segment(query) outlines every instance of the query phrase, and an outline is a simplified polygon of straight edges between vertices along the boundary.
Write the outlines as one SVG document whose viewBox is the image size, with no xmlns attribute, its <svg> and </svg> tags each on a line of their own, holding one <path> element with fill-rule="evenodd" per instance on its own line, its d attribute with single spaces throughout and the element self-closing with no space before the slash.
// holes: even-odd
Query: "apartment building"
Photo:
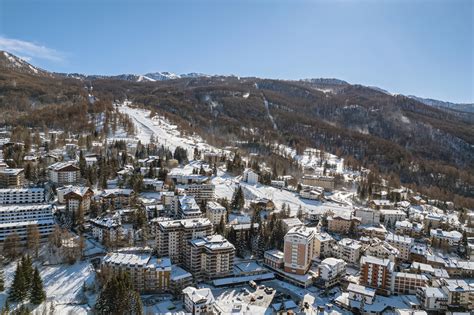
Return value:
<svg viewBox="0 0 474 315">
<path fill-rule="evenodd" d="M 43 188 L 13 188 L 9 189 L 0 189 L 0 204 L 26 204 L 43 203 L 45 200 L 45 194 Z"/>
<path fill-rule="evenodd" d="M 306 274 L 310 267 L 314 256 L 314 247 L 315 229 L 303 226 L 293 228 L 288 231 L 284 238 L 284 271 L 287 272 L 302 275 Z"/>
<path fill-rule="evenodd" d="M 362 249 L 362 245 L 359 241 L 348 238 L 344 238 L 339 241 L 332 248 L 332 255 L 337 258 L 341 259 L 350 264 L 358 264 L 360 257 Z"/>
<path fill-rule="evenodd" d="M 416 295 L 420 302 L 421 308 L 427 311 L 443 313 L 442 312 L 447 310 L 448 296 L 446 292 L 442 288 L 427 286 L 421 287 L 417 289 Z"/>
<path fill-rule="evenodd" d="M 328 230 L 331 232 L 343 234 L 350 234 L 348 233 L 353 232 L 355 233 L 357 231 L 357 227 L 359 226 L 361 222 L 360 218 L 356 217 L 348 216 L 350 217 L 340 216 L 331 216 L 327 218 L 328 224 Z"/>
<path fill-rule="evenodd" d="M 327 289 L 339 284 L 341 277 L 345 275 L 346 271 L 346 264 L 343 259 L 331 258 L 327 258 L 322 261 L 318 267 L 318 278 L 316 282 L 317 286 Z"/>
<path fill-rule="evenodd" d="M 52 182 L 58 185 L 64 185 L 76 183 L 80 180 L 80 171 L 79 167 L 78 167 L 73 164 L 69 162 L 58 162 L 53 164 L 48 167 L 49 179 Z"/>
<path fill-rule="evenodd" d="M 156 231 L 156 244 L 157 252 L 159 257 L 169 257 L 174 264 L 183 264 L 185 260 L 185 256 L 188 251 L 184 250 L 189 246 L 188 241 L 196 238 L 208 236 L 212 234 L 213 228 L 212 223 L 206 218 L 199 218 L 197 219 L 171 220 L 167 221 L 157 221 L 152 223 L 157 224 Z"/>
<path fill-rule="evenodd" d="M 389 244 L 393 246 L 399 250 L 399 254 L 398 258 L 404 261 L 409 261 L 410 259 L 410 252 L 411 248 L 414 244 L 414 240 L 411 238 L 407 236 L 398 235 L 396 234 L 388 233 L 385 239 Z"/>
<path fill-rule="evenodd" d="M 114 242 L 118 240 L 124 234 L 124 230 L 121 224 L 120 216 L 116 216 L 110 217 L 106 217 L 93 219 L 89 220 L 91 224 L 92 233 L 93 237 L 103 243 L 106 242 Z"/>
<path fill-rule="evenodd" d="M 394 272 L 393 275 L 392 286 L 391 291 L 398 294 L 416 294 L 419 289 L 424 287 L 427 285 L 429 278 L 425 275 L 412 273 L 400 272 Z"/>
<path fill-rule="evenodd" d="M 25 241 L 27 236 L 28 227 L 34 225 L 38 227 L 40 235 L 41 241 L 46 240 L 51 232 L 53 231 L 55 224 L 53 216 L 53 206 L 44 204 L 33 204 L 31 205 L 16 205 L 0 206 L 0 242 L 3 242 L 8 235 L 15 233 L 19 236 L 21 241 Z"/>
<path fill-rule="evenodd" d="M 141 293 L 162 293 L 170 290 L 170 277 L 172 268 L 170 259 L 165 257 L 163 258 L 158 258 L 153 256 L 149 253 L 142 251 L 131 251 L 124 250 L 116 252 L 109 253 L 102 259 L 101 268 L 101 272 L 106 273 L 109 277 L 121 273 L 126 273 L 129 275 L 131 282 L 136 290 Z"/>
<path fill-rule="evenodd" d="M 384 295 L 391 295 L 391 284 L 392 274 L 394 270 L 394 264 L 388 259 L 382 259 L 371 256 L 363 256 L 360 261 L 361 269 L 360 284 L 366 286 L 376 289 L 377 293 Z"/>
<path fill-rule="evenodd" d="M 359 218 L 360 218 L 362 226 L 363 225 L 376 225 L 380 223 L 380 211 L 374 209 L 368 208 L 357 208 L 355 211 L 355 216 Z"/>
<path fill-rule="evenodd" d="M 24 185 L 25 181 L 24 173 L 24 169 L 18 168 L 5 168 L 1 170 L 0 171 L 0 188 L 20 188 Z"/>
<path fill-rule="evenodd" d="M 431 228 L 430 233 L 433 248 L 434 247 L 446 247 L 446 248 L 459 246 L 460 243 L 462 239 L 462 235 L 460 232 L 456 231 L 446 231 L 439 229 L 432 229 Z"/>
<path fill-rule="evenodd" d="M 248 168 L 246 169 L 245 169 L 242 175 L 242 181 L 246 182 L 252 185 L 258 184 L 259 176 L 256 172 L 249 168 Z"/>
<path fill-rule="evenodd" d="M 329 256 L 331 254 L 332 250 L 333 247 L 336 243 L 335 239 L 330 235 L 328 233 L 322 232 L 318 232 L 315 234 L 314 247 L 314 256 L 318 258 L 325 257 Z"/>
<path fill-rule="evenodd" d="M 184 263 L 185 268 L 199 281 L 216 279 L 231 276 L 233 275 L 233 266 L 235 254 L 235 246 L 229 242 L 221 235 L 211 235 L 209 236 L 196 238 L 188 241 L 189 245 L 186 249 L 186 253 Z"/>
<path fill-rule="evenodd" d="M 66 210 L 73 213 L 78 211 L 82 206 L 83 213 L 88 213 L 90 209 L 90 205 L 91 199 L 94 193 L 89 187 L 81 187 L 75 186 L 70 189 L 63 197 L 66 204 Z"/>
<path fill-rule="evenodd" d="M 423 233 L 423 225 L 420 223 L 413 223 L 409 221 L 405 220 L 406 221 L 397 221 L 395 225 L 395 233 L 401 235 L 406 235 L 412 237 L 420 237 Z"/>
<path fill-rule="evenodd" d="M 446 293 L 448 298 L 447 303 L 448 307 L 456 309 L 472 310 L 474 306 L 474 298 L 471 296 L 474 295 L 474 288 L 468 284 L 465 280 L 459 279 L 441 279 L 440 282 L 442 290 Z"/>
<path fill-rule="evenodd" d="M 392 209 L 384 209 L 380 210 L 381 220 L 384 224 L 385 225 L 391 227 L 395 227 L 396 222 L 399 221 L 404 221 L 407 217 L 406 213 L 402 210 Z"/>
<path fill-rule="evenodd" d="M 213 225 L 218 225 L 222 219 L 225 225 L 227 222 L 227 209 L 218 203 L 213 201 L 208 201 L 206 205 L 206 217 L 210 220 Z"/>
<path fill-rule="evenodd" d="M 376 294 L 375 290 L 371 288 L 368 288 L 364 286 L 352 283 L 350 283 L 347 288 L 347 289 L 349 296 L 349 300 L 359 302 L 364 301 L 364 303 L 369 305 L 373 304 Z"/>
<path fill-rule="evenodd" d="M 304 187 L 300 190 L 299 195 L 300 197 L 304 199 L 317 200 L 323 200 L 324 198 L 324 189 L 321 187 L 317 187 L 307 186 L 309 187 Z"/>
<path fill-rule="evenodd" d="M 213 309 L 212 305 L 214 304 L 215 300 L 211 290 L 208 288 L 202 288 L 198 289 L 194 287 L 186 287 L 183 291 L 183 297 L 184 307 L 186 312 L 194 315 L 207 314 L 213 314 Z"/>
<path fill-rule="evenodd" d="M 101 200 L 103 204 L 109 207 L 113 207 L 115 209 L 121 209 L 130 206 L 131 201 L 135 193 L 132 189 L 115 188 L 117 189 L 105 189 L 100 196 L 100 200 Z"/>
<path fill-rule="evenodd" d="M 208 201 L 214 201 L 215 199 L 215 185 L 211 184 L 207 184 L 203 183 L 199 184 L 195 183 L 196 184 L 190 184 L 185 186 L 184 191 L 185 189 L 185 194 L 194 197 L 194 198 L 199 205 Z"/>
<path fill-rule="evenodd" d="M 384 259 L 388 259 L 395 263 L 398 256 L 400 256 L 400 251 L 396 248 L 387 242 L 381 240 L 377 238 L 372 238 L 366 246 L 364 255 L 371 256 Z"/>
<path fill-rule="evenodd" d="M 182 294 L 183 289 L 187 287 L 192 285 L 193 281 L 193 275 L 182 268 L 176 265 L 172 265 L 171 269 L 170 282 L 170 291 L 175 297 L 183 295 Z"/>
<path fill-rule="evenodd" d="M 199 218 L 203 217 L 203 213 L 201 211 L 199 206 L 196 201 L 194 197 L 186 195 L 184 196 L 177 196 L 175 200 L 175 208 L 177 211 L 177 215 L 176 217 L 180 219 L 188 219 Z"/>
<path fill-rule="evenodd" d="M 302 184 L 305 185 L 309 186 L 322 187 L 325 191 L 330 191 L 334 190 L 335 186 L 335 178 L 332 176 L 310 175 L 304 175 L 302 178 Z"/>
</svg>

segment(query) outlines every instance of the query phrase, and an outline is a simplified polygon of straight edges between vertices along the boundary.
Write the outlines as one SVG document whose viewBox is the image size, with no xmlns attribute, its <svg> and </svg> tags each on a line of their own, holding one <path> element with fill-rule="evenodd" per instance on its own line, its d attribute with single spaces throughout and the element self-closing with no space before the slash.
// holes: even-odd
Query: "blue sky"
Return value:
<svg viewBox="0 0 474 315">
<path fill-rule="evenodd" d="M 232 1 L 139 1 L 86 1 L 66 0 L 46 1 L 0 0 L 0 49 L 8 50 L 29 60 L 34 64 L 51 71 L 96 74 L 142 73 L 157 71 L 168 71 L 177 73 L 196 72 L 289 79 L 317 77 L 335 77 L 354 83 L 378 86 L 395 93 L 411 94 L 457 102 L 474 102 L 474 1 L 394 1 L 298 1 Z"/>
</svg>

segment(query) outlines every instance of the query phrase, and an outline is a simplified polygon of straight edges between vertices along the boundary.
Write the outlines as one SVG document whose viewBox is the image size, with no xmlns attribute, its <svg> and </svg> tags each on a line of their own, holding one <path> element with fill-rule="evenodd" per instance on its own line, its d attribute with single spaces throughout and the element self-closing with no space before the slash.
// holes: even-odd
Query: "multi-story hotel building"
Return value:
<svg viewBox="0 0 474 315">
<path fill-rule="evenodd" d="M 294 227 L 288 231 L 284 238 L 284 271 L 301 275 L 306 274 L 310 267 L 314 256 L 314 247 L 315 229 L 302 226 L 300 227 Z"/>
<path fill-rule="evenodd" d="M 135 289 L 141 293 L 160 293 L 169 291 L 170 287 L 170 277 L 172 268 L 171 263 L 169 258 L 157 258 L 146 252 L 140 251 L 131 251 L 124 250 L 116 252 L 109 253 L 102 259 L 101 272 L 106 273 L 109 277 L 121 273 L 127 273 Z"/>
<path fill-rule="evenodd" d="M 399 254 L 398 258 L 404 261 L 409 261 L 410 259 L 410 252 L 411 248 L 414 244 L 414 240 L 411 238 L 407 236 L 403 236 L 395 234 L 389 233 L 386 237 L 386 242 L 388 243 L 399 250 Z"/>
<path fill-rule="evenodd" d="M 58 162 L 53 164 L 48 167 L 49 175 L 49 180 L 54 183 L 59 185 L 63 185 L 75 183 L 79 181 L 80 177 L 80 169 L 72 163 L 64 162 Z"/>
<path fill-rule="evenodd" d="M 428 277 L 425 275 L 411 273 L 401 272 L 394 272 L 393 276 L 392 287 L 392 292 L 399 294 L 416 294 L 418 289 L 426 286 L 428 282 Z"/>
<path fill-rule="evenodd" d="M 358 264 L 360 257 L 362 248 L 362 244 L 359 241 L 348 238 L 344 238 L 339 241 L 332 248 L 332 255 L 335 257 L 343 260 L 350 264 Z"/>
<path fill-rule="evenodd" d="M 332 176 L 310 175 L 304 175 L 302 178 L 302 184 L 304 185 L 320 187 L 324 188 L 326 191 L 330 191 L 334 190 L 335 186 L 335 178 Z"/>
<path fill-rule="evenodd" d="M 394 270 L 394 263 L 387 259 L 382 259 L 371 256 L 363 256 L 360 261 L 361 269 L 360 284 L 366 286 L 376 289 L 378 293 L 385 295 L 391 295 L 391 282 L 392 274 Z"/>
<path fill-rule="evenodd" d="M 45 201 L 45 194 L 43 188 L 14 188 L 10 189 L 0 189 L 0 204 L 28 204 L 41 203 Z"/>
<path fill-rule="evenodd" d="M 81 206 L 84 213 L 88 213 L 90 209 L 90 204 L 91 198 L 94 194 L 92 190 L 88 187 L 73 187 L 69 192 L 64 195 L 64 199 L 66 204 L 66 208 L 69 212 L 73 213 L 78 211 Z"/>
<path fill-rule="evenodd" d="M 360 218 L 355 217 L 351 216 L 350 217 L 340 216 L 331 216 L 327 218 L 328 224 L 328 230 L 331 232 L 343 234 L 350 234 L 352 228 L 354 233 L 361 222 Z"/>
<path fill-rule="evenodd" d="M 0 171 L 0 188 L 20 188 L 25 184 L 24 170 L 20 168 L 5 168 L 1 170 Z"/>
<path fill-rule="evenodd" d="M 34 225 L 38 227 L 41 239 L 42 240 L 46 240 L 49 235 L 53 230 L 55 223 L 52 212 L 54 208 L 50 205 L 40 204 L 35 204 L 31 205 L 16 205 L 0 206 L 0 242 L 3 242 L 8 235 L 15 233 L 19 236 L 21 241 L 25 241 L 27 236 L 28 227 Z"/>
<path fill-rule="evenodd" d="M 342 259 L 332 258 L 333 257 L 324 259 L 318 267 L 318 279 L 316 283 L 319 286 L 325 288 L 329 288 L 334 286 L 339 283 L 341 277 L 345 275 L 346 269 L 346 263 Z"/>
<path fill-rule="evenodd" d="M 211 184 L 190 184 L 185 186 L 185 192 L 186 194 L 194 197 L 196 201 L 199 205 L 203 203 L 203 202 L 212 201 L 215 199 L 215 185 Z"/>
<path fill-rule="evenodd" d="M 186 196 L 182 196 L 176 197 L 175 204 L 175 209 L 177 209 L 177 218 L 182 219 L 188 219 L 201 218 L 203 215 L 198 204 L 197 203 L 194 197 L 185 195 Z"/>
<path fill-rule="evenodd" d="M 226 208 L 219 204 L 219 203 L 212 201 L 208 201 L 206 207 L 206 217 L 210 220 L 212 224 L 217 225 L 223 220 L 224 224 L 227 223 L 226 220 L 226 216 L 227 212 Z"/>
<path fill-rule="evenodd" d="M 200 237 L 205 237 L 211 235 L 213 230 L 212 223 L 206 218 L 199 218 L 197 219 L 174 220 L 164 221 L 155 221 L 152 223 L 157 224 L 156 233 L 156 245 L 158 256 L 163 257 L 169 257 L 174 264 L 181 264 L 185 262 L 186 247 L 189 246 L 188 241 Z"/>
<path fill-rule="evenodd" d="M 191 272 L 198 281 L 207 280 L 232 276 L 233 272 L 233 265 L 235 253 L 235 247 L 223 237 L 220 235 L 211 235 L 213 236 L 201 237 L 189 241 L 185 257 L 184 265 L 187 270 Z"/>
<path fill-rule="evenodd" d="M 319 232 L 315 234 L 315 239 L 314 256 L 320 258 L 329 256 L 332 251 L 333 247 L 336 243 L 335 239 L 330 235 L 327 233 L 323 232 Z"/>
<path fill-rule="evenodd" d="M 118 240 L 120 236 L 124 235 L 124 230 L 121 224 L 120 218 L 118 215 L 113 217 L 107 217 L 92 219 L 90 220 L 92 232 L 93 237 L 101 242 L 105 242 L 109 241 L 113 242 Z"/>
<path fill-rule="evenodd" d="M 132 189 L 125 189 L 118 188 L 114 189 L 105 189 L 100 196 L 102 203 L 108 206 L 114 207 L 114 209 L 121 209 L 130 205 L 134 192 Z"/>
</svg>

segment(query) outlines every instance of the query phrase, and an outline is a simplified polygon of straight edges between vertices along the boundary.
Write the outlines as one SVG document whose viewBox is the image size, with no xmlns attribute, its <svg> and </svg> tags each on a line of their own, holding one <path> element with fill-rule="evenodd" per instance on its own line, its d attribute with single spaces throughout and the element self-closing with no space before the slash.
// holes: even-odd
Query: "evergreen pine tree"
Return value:
<svg viewBox="0 0 474 315">
<path fill-rule="evenodd" d="M 42 303 L 46 298 L 46 294 L 43 288 L 43 283 L 39 272 L 37 268 L 35 268 L 33 274 L 32 282 L 31 286 L 30 297 L 31 303 L 35 304 L 37 305 Z"/>
<path fill-rule="evenodd" d="M 4 273 L 3 266 L 4 265 L 0 265 L 0 292 L 3 292 L 5 288 L 4 285 Z M 1 261 L 0 263 L 1 264 Z"/>
<path fill-rule="evenodd" d="M 142 314 L 143 310 L 142 301 L 141 303 L 140 295 L 134 290 L 127 274 L 121 273 L 109 279 L 99 296 L 95 307 L 98 314 Z"/>
<path fill-rule="evenodd" d="M 10 289 L 9 295 L 8 297 L 9 301 L 14 302 L 18 302 L 22 301 L 26 298 L 28 289 L 27 291 L 26 281 L 23 273 L 23 269 L 20 264 L 21 263 L 17 263 L 17 267 L 15 273 L 12 285 Z"/>
</svg>

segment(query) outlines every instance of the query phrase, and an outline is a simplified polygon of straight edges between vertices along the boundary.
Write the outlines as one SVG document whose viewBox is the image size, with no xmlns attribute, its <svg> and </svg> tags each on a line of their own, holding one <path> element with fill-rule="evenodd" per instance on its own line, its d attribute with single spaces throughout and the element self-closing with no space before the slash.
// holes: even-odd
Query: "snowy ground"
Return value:
<svg viewBox="0 0 474 315">
<path fill-rule="evenodd" d="M 197 148 L 203 152 L 209 151 L 214 152 L 220 152 L 221 150 L 209 145 L 202 140 L 199 136 L 195 135 L 191 137 L 186 137 L 182 136 L 176 126 L 167 121 L 164 117 L 156 116 L 152 118 L 149 117 L 150 113 L 148 110 L 131 108 L 127 106 L 119 106 L 119 110 L 123 113 L 128 115 L 134 121 L 137 131 L 136 138 L 143 143 L 149 143 L 151 135 L 153 135 L 158 143 L 162 144 L 166 147 L 173 151 L 178 146 L 185 148 L 188 152 L 188 158 L 192 157 L 194 152 L 194 148 Z"/>
<path fill-rule="evenodd" d="M 55 314 L 85 314 L 90 313 L 90 305 L 94 305 L 96 296 L 93 293 L 83 294 L 83 283 L 90 287 L 95 282 L 95 273 L 90 262 L 81 262 L 73 265 L 68 265 L 64 264 L 49 266 L 42 266 L 38 265 L 43 282 L 44 288 L 46 292 L 47 300 L 46 304 L 49 308 L 51 301 L 54 301 Z M 8 295 L 7 292 L 11 285 L 16 267 L 16 261 L 5 266 L 5 280 L 6 290 L 0 294 L 0 306 L 2 308 Z M 38 305 L 34 311 L 36 313 L 42 313 L 45 305 Z"/>
<path fill-rule="evenodd" d="M 301 199 L 297 193 L 291 192 L 286 190 L 260 184 L 254 185 L 239 181 L 239 177 L 233 177 L 219 170 L 218 175 L 212 179 L 212 183 L 216 186 L 215 189 L 216 198 L 226 198 L 231 200 L 236 187 L 240 183 L 244 192 L 244 195 L 247 202 L 258 198 L 267 198 L 272 200 L 275 204 L 277 210 L 281 209 L 282 205 L 285 204 L 290 206 L 292 215 L 296 214 L 300 205 L 305 213 L 309 211 L 322 214 L 329 210 L 336 214 L 344 215 L 352 211 L 350 198 L 352 194 L 347 192 L 334 193 L 334 199 L 341 203 L 331 202 L 323 202 L 315 200 Z"/>
</svg>

